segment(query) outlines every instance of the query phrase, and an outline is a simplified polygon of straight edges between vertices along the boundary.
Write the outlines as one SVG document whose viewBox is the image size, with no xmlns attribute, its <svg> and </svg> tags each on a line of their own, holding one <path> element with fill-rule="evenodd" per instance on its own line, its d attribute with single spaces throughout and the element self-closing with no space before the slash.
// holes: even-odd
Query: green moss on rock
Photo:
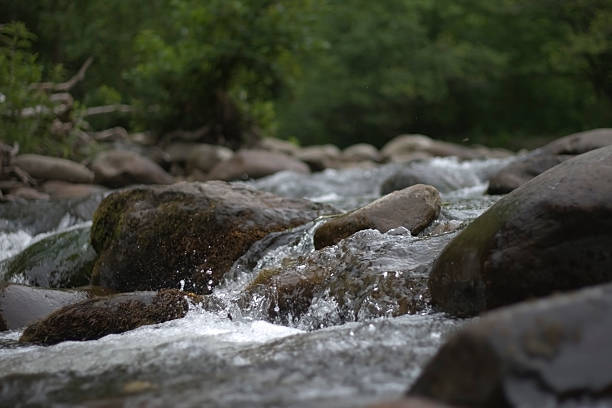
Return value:
<svg viewBox="0 0 612 408">
<path fill-rule="evenodd" d="M 31 245 L 20 253 L 2 262 L 0 269 L 4 271 L 4 280 L 14 280 L 34 286 L 46 288 L 72 288 L 89 284 L 92 268 L 97 255 L 89 243 L 90 227 L 82 227 L 50 236 Z"/>
<path fill-rule="evenodd" d="M 271 232 L 283 230 L 310 221 L 321 214 L 333 212 L 330 207 L 304 200 L 283 198 L 241 186 L 220 182 L 182 183 L 171 186 L 157 187 L 140 187 L 119 191 L 108 196 L 95 213 L 92 229 L 92 243 L 98 254 L 91 281 L 120 291 L 149 290 L 178 287 L 183 280 L 186 287 L 199 293 L 209 293 L 238 258 L 255 242 Z"/>
<path fill-rule="evenodd" d="M 24 331 L 19 341 L 23 343 L 32 343 L 50 345 L 69 340 L 80 341 L 97 339 L 109 334 L 120 333 L 145 325 L 155 324 L 184 317 L 189 309 L 189 301 L 196 302 L 200 300 L 199 296 L 174 289 L 168 289 L 157 292 L 142 292 L 128 293 L 86 300 L 63 308 L 54 312 L 46 318 L 27 327 Z"/>
</svg>

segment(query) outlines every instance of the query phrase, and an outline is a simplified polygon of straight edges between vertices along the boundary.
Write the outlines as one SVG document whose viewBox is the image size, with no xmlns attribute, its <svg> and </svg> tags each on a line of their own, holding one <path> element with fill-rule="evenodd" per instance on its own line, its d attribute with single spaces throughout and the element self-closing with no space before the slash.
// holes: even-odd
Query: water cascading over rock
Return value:
<svg viewBox="0 0 612 408">
<path fill-rule="evenodd" d="M 164 187 L 135 187 L 113 193 L 102 202 L 94 215 L 91 233 L 91 242 L 98 255 L 94 268 L 92 279 L 94 283 L 120 291 L 149 290 L 178 287 L 183 283 L 186 290 L 207 294 L 216 286 L 234 262 L 255 242 L 271 232 L 282 230 L 308 222 L 322 215 L 337 212 L 332 207 L 302 199 L 284 198 L 255 190 L 246 186 L 214 181 L 203 183 L 181 183 Z"/>
</svg>

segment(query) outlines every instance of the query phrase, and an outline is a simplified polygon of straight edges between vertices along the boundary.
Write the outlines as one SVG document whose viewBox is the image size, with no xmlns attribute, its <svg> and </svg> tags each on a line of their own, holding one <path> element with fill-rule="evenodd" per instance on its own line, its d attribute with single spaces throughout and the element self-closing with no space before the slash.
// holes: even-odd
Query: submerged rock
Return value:
<svg viewBox="0 0 612 408">
<path fill-rule="evenodd" d="M 612 285 L 608 284 L 564 295 L 560 295 L 522 304 L 492 312 L 464 328 L 444 344 L 437 354 L 430 362 L 410 390 L 409 395 L 429 397 L 446 403 L 472 407 L 549 407 L 612 406 L 612 371 L 609 366 L 612 359 L 612 313 Z"/>
<path fill-rule="evenodd" d="M 31 176 L 37 179 L 46 180 L 56 180 L 74 183 L 91 183 L 94 178 L 94 174 L 86 167 L 78 163 L 69 160 L 33 154 L 26 154 L 15 157 L 13 164 L 18 167 L 24 170 Z"/>
<path fill-rule="evenodd" d="M 91 166 L 95 174 L 95 179 L 96 183 L 113 188 L 123 187 L 135 184 L 170 184 L 175 181 L 167 172 L 154 162 L 136 153 L 125 150 L 113 150 L 100 153 L 96 158 Z"/>
<path fill-rule="evenodd" d="M 376 229 L 383 232 L 402 226 L 410 230 L 412 234 L 417 234 L 430 224 L 439 215 L 441 206 L 439 193 L 434 187 L 420 184 L 402 190 L 391 193 L 363 207 L 328 221 L 316 230 L 314 236 L 315 249 L 319 249 L 334 244 L 358 231 L 366 229 Z"/>
<path fill-rule="evenodd" d="M 0 285 L 0 330 L 9 330 L 18 329 L 46 316 L 52 312 L 63 307 L 83 300 L 89 298 L 89 292 L 85 290 L 73 291 L 65 291 L 36 288 L 27 286 L 2 282 Z"/>
<path fill-rule="evenodd" d="M 90 227 L 87 226 L 49 236 L 31 245 L 20 253 L 10 258 L 0 262 L 0 276 L 5 280 L 9 280 L 45 288 L 70 288 L 84 286 L 89 283 L 92 269 L 96 255 L 89 242 Z"/>
<path fill-rule="evenodd" d="M 279 152 L 272 152 L 260 150 L 241 150 L 228 159 L 221 162 L 211 169 L 207 176 L 207 180 L 222 180 L 226 181 L 254 179 L 264 177 L 282 171 L 292 171 L 298 173 L 309 173 L 309 167 L 299 160 Z"/>
<path fill-rule="evenodd" d="M 543 147 L 532 152 L 528 155 L 510 164 L 501 170 L 490 179 L 488 194 L 505 194 L 517 188 L 534 177 L 566 160 L 580 154 L 612 144 L 612 129 L 596 129 L 569 135 L 556 140 Z"/>
<path fill-rule="evenodd" d="M 473 315 L 485 310 L 520 301 L 528 298 L 547 295 L 556 291 L 567 291 L 612 280 L 612 167 L 612 145 L 579 156 L 567 161 L 544 173 L 504 197 L 471 224 L 447 246 L 433 267 L 429 282 L 433 303 L 446 312 L 461 315 Z"/>
<path fill-rule="evenodd" d="M 183 282 L 189 290 L 200 293 L 210 292 L 237 259 L 255 242 L 271 232 L 285 229 L 308 222 L 321 215 L 336 212 L 329 206 L 302 199 L 284 198 L 258 191 L 243 185 L 234 185 L 218 181 L 202 183 L 181 183 L 170 186 L 136 187 L 116 192 L 107 197 L 100 205 L 94 216 L 91 234 L 92 245 L 99 255 L 94 268 L 93 281 L 102 285 L 119 291 L 154 290 L 179 286 Z"/>
<path fill-rule="evenodd" d="M 46 345 L 50 345 L 69 340 L 77 341 L 94 340 L 110 334 L 125 332 L 141 326 L 159 323 L 184 317 L 189 309 L 189 300 L 197 302 L 200 297 L 174 289 L 167 289 L 157 292 L 138 292 L 121 294 L 87 300 L 67 306 L 54 312 L 42 320 L 27 327 L 23 333 L 19 341 L 23 343 L 34 343 Z"/>
<path fill-rule="evenodd" d="M 384 235 L 376 230 L 361 231 L 333 246 L 295 258 L 286 258 L 279 266 L 263 269 L 245 290 L 240 302 L 245 309 L 252 308 L 263 311 L 265 318 L 282 323 L 293 323 L 305 328 L 315 328 L 370 318 L 418 313 L 429 308 L 429 296 L 427 288 L 427 276 L 434 259 L 451 239 L 451 234 L 424 239 L 412 237 L 407 229 L 399 228 Z"/>
</svg>

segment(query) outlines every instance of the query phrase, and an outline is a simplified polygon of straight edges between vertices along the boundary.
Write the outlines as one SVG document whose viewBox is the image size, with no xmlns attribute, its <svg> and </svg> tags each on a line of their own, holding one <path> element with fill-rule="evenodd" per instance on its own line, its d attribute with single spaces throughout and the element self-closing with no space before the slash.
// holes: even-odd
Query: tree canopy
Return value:
<svg viewBox="0 0 612 408">
<path fill-rule="evenodd" d="M 422 133 L 449 140 L 470 140 L 507 146 L 528 137 L 553 136 L 582 129 L 612 125 L 612 3 L 607 0 L 392 0 L 380 3 L 363 0 L 206 0 L 151 0 L 145 6 L 134 0 L 92 0 L 84 2 L 45 0 L 30 2 L 0 1 L 2 27 L 20 27 L 18 33 L 4 33 L 0 47 L 0 89 L 5 101 L 1 103 L 3 138 L 9 141 L 18 134 L 33 134 L 41 125 L 25 121 L 9 133 L 7 123 L 18 123 L 9 112 L 44 103 L 28 84 L 57 78 L 58 72 L 73 73 L 91 56 L 94 61 L 86 76 L 72 91 L 83 107 L 122 103 L 132 107 L 131 114 L 112 114 L 90 121 L 94 129 L 121 125 L 133 131 L 149 129 L 160 137 L 174 130 L 201 130 L 207 141 L 235 146 L 262 135 L 294 139 L 303 144 L 334 143 L 343 146 L 362 141 L 380 145 L 399 133 Z M 10 38 L 19 38 L 19 47 L 10 44 Z M 6 74 L 18 62 L 19 68 Z"/>
</svg>

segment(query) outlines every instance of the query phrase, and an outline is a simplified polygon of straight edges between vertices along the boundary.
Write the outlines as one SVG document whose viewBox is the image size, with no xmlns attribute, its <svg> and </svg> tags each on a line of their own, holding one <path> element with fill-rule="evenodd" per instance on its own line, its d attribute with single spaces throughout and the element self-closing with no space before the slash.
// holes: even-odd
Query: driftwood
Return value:
<svg viewBox="0 0 612 408">
<path fill-rule="evenodd" d="M 133 107 L 129 105 L 119 104 L 112 105 L 107 105 L 87 108 L 83 114 L 84 117 L 97 115 L 117 112 L 128 113 L 133 111 Z"/>
<path fill-rule="evenodd" d="M 68 91 L 78 83 L 84 79 L 86 72 L 89 67 L 93 62 L 93 57 L 89 57 L 81 67 L 77 73 L 69 80 L 65 82 L 59 83 L 46 82 L 42 83 L 32 84 L 31 88 L 47 91 L 58 92 L 64 92 Z"/>
</svg>

